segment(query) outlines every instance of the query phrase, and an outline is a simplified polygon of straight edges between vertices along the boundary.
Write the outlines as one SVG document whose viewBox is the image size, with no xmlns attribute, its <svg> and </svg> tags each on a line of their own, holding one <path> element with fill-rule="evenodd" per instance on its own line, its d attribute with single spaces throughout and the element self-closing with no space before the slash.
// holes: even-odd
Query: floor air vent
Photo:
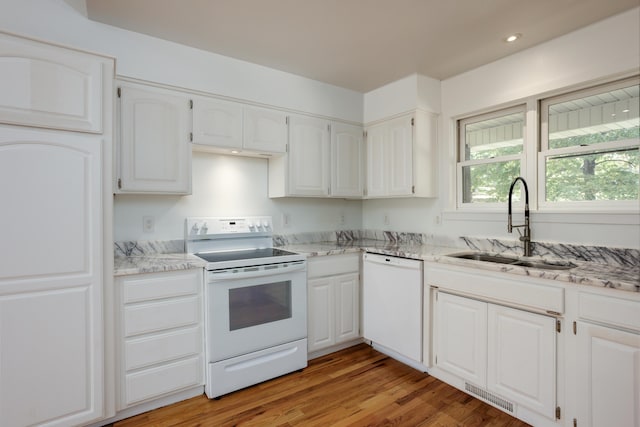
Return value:
<svg viewBox="0 0 640 427">
<path fill-rule="evenodd" d="M 465 382 L 465 390 L 483 400 L 501 408 L 513 414 L 513 403 L 508 401 L 472 384 Z"/>
</svg>

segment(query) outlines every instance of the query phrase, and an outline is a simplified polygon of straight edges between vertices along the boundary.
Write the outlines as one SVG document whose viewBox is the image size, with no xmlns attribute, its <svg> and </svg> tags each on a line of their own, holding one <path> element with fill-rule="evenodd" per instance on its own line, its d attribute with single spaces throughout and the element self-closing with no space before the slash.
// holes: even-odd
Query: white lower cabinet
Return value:
<svg viewBox="0 0 640 427">
<path fill-rule="evenodd" d="M 202 269 L 188 270 L 136 275 L 117 278 L 116 285 L 119 302 L 119 365 L 118 410 L 122 409 L 176 392 L 204 385 L 202 298 Z"/>
<path fill-rule="evenodd" d="M 581 292 L 579 299 L 579 320 L 575 324 L 576 344 L 576 382 L 575 387 L 577 398 L 576 425 L 582 427 L 614 426 L 621 427 L 640 427 L 640 300 L 625 299 L 623 294 L 618 298 Z"/>
<path fill-rule="evenodd" d="M 436 367 L 463 379 L 465 389 L 479 395 L 510 412 L 514 412 L 513 404 L 519 404 L 550 419 L 555 419 L 556 397 L 556 318 L 441 292 L 436 295 L 435 311 L 434 350 Z"/>
<path fill-rule="evenodd" d="M 308 262 L 308 352 L 310 353 L 354 340 L 360 337 L 360 295 L 359 272 L 359 254 L 334 255 L 310 258 Z"/>
</svg>

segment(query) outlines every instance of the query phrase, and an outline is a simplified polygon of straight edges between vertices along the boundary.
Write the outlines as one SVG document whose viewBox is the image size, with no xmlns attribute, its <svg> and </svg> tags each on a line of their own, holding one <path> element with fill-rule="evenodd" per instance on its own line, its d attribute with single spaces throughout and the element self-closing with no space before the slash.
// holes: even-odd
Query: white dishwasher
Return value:
<svg viewBox="0 0 640 427">
<path fill-rule="evenodd" d="M 369 253 L 364 253 L 363 259 L 363 337 L 391 350 L 414 361 L 421 362 L 422 356 L 422 320 L 423 264 L 421 260 L 402 258 Z"/>
</svg>

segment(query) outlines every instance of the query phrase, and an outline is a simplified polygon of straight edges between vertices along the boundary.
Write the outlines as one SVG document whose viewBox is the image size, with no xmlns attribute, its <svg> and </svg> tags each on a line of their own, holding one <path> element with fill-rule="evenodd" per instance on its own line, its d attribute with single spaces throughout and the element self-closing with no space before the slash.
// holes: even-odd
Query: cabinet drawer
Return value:
<svg viewBox="0 0 640 427">
<path fill-rule="evenodd" d="M 126 406 L 182 389 L 203 384 L 203 361 L 201 357 L 195 357 L 190 359 L 180 361 L 163 366 L 150 369 L 126 375 L 125 380 L 125 388 L 124 405 Z"/>
<path fill-rule="evenodd" d="M 190 356 L 194 356 L 202 352 L 203 344 L 203 336 L 201 327 L 196 327 L 178 331 L 145 337 L 127 340 L 125 344 L 125 369 L 127 371 Z"/>
<path fill-rule="evenodd" d="M 200 269 L 193 269 L 178 272 L 154 274 L 148 274 L 130 277 L 125 278 L 123 284 L 123 299 L 125 304 L 134 302 L 196 294 L 202 282 Z"/>
<path fill-rule="evenodd" d="M 359 267 L 360 253 L 349 253 L 351 254 L 346 254 L 323 256 L 309 258 L 307 266 L 309 278 L 318 277 L 348 273 L 359 272 Z"/>
<path fill-rule="evenodd" d="M 640 331 L 640 301 L 612 297 L 584 292 L 579 293 L 579 318 L 594 321 L 633 330 Z"/>
<path fill-rule="evenodd" d="M 201 305 L 199 297 L 194 296 L 185 298 L 125 307 L 124 312 L 124 336 L 128 337 L 151 332 L 194 324 L 200 320 Z"/>
</svg>

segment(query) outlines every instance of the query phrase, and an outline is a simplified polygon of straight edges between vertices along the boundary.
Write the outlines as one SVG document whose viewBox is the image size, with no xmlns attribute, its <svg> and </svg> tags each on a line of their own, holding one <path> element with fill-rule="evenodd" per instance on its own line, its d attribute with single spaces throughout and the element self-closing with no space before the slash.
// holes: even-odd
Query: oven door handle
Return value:
<svg viewBox="0 0 640 427">
<path fill-rule="evenodd" d="M 256 267 L 246 267 L 215 271 L 209 271 L 207 275 L 208 279 L 208 283 L 212 283 L 216 282 L 243 279 L 255 277 L 266 277 L 276 275 L 287 274 L 292 272 L 299 271 L 306 269 L 306 261 L 298 261 L 284 264 L 278 264 Z"/>
</svg>

